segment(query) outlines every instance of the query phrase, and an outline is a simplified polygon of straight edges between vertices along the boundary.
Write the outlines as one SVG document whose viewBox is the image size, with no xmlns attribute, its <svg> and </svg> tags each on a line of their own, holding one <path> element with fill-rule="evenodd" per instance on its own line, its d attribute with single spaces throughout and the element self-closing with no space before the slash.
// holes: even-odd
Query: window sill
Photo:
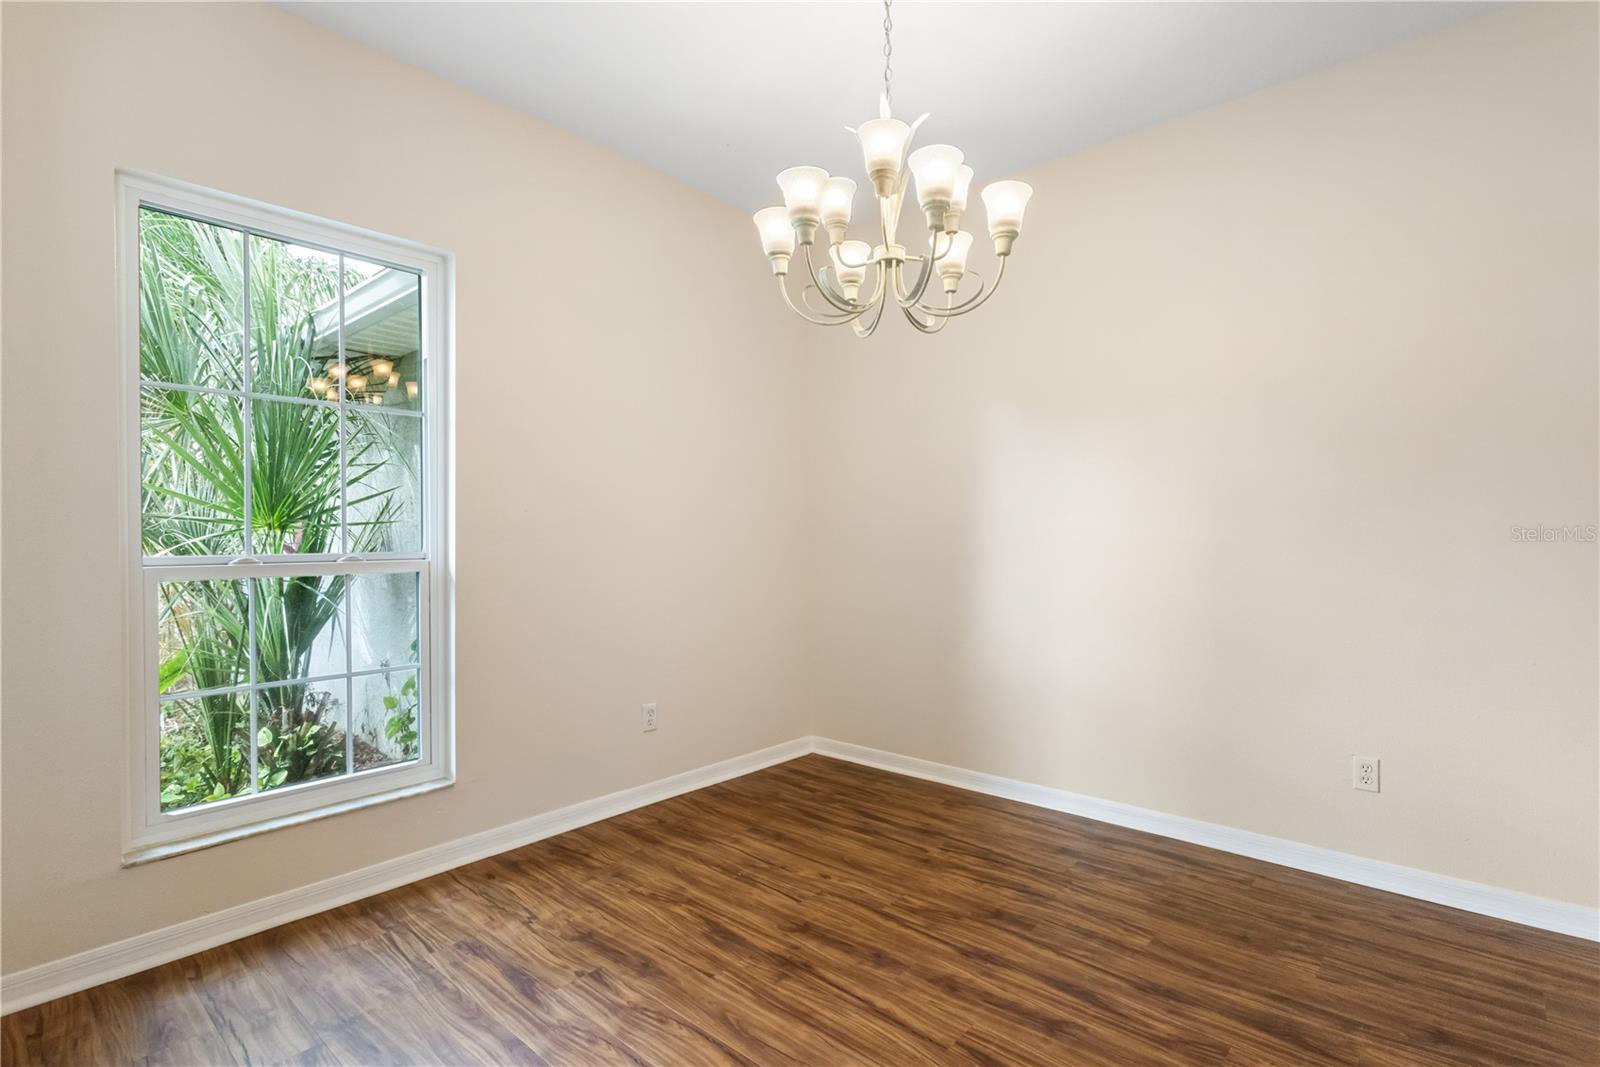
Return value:
<svg viewBox="0 0 1600 1067">
<path fill-rule="evenodd" d="M 122 853 L 121 867 L 129 868 L 247 838 L 274 830 L 305 823 L 447 788 L 455 784 L 452 776 L 341 801 L 308 810 L 264 819 L 260 821 L 205 833 L 180 840 L 132 847 Z"/>
</svg>

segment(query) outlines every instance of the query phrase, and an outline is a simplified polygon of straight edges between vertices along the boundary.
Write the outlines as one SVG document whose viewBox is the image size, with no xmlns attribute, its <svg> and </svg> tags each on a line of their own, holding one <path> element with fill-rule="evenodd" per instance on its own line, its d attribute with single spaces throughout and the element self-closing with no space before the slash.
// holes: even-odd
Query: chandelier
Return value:
<svg viewBox="0 0 1600 1067">
<path fill-rule="evenodd" d="M 867 173 L 878 203 L 881 244 L 844 239 L 853 211 L 856 182 L 812 166 L 791 167 L 777 175 L 785 206 L 764 208 L 753 216 L 786 306 L 809 323 L 832 326 L 848 324 L 860 338 L 875 332 L 891 300 L 918 331 L 937 334 L 951 318 L 973 311 L 987 301 L 1000 284 L 1033 189 L 1017 180 L 996 181 L 982 188 L 989 233 L 998 262 L 992 285 L 967 266 L 973 235 L 960 229 L 974 172 L 958 147 L 931 144 L 906 154 L 927 113 L 908 125 L 890 112 L 892 0 L 884 0 L 884 87 L 878 117 L 848 130 L 860 140 Z M 928 252 L 910 252 L 896 237 L 908 178 L 914 178 L 916 195 L 928 232 Z M 803 251 L 809 281 L 796 304 L 786 280 L 797 244 Z M 829 263 L 817 268 L 812 251 L 819 225 L 827 233 Z M 934 273 L 939 276 L 944 300 L 925 300 Z M 977 289 L 958 301 L 963 282 L 970 275 Z M 817 307 L 809 298 L 814 291 L 825 306 Z"/>
</svg>

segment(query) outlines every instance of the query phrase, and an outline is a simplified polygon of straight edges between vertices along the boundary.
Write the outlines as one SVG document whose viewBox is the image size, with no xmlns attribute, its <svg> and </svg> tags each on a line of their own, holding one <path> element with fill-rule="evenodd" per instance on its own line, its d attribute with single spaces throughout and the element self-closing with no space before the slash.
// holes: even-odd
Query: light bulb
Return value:
<svg viewBox="0 0 1600 1067">
<path fill-rule="evenodd" d="M 966 263 L 973 239 L 970 233 L 962 231 L 943 238 L 943 243 L 948 250 L 934 263 L 947 292 L 954 292 L 966 270 Z M 942 236 L 936 233 L 932 238 L 936 248 Z"/>
<path fill-rule="evenodd" d="M 768 257 L 780 256 L 787 257 L 793 253 L 795 246 L 795 235 L 786 209 L 782 207 L 768 207 L 756 213 L 753 217 L 761 237 L 764 252 Z"/>
<path fill-rule="evenodd" d="M 954 234 L 959 230 L 962 218 L 968 203 L 971 183 L 974 172 L 970 166 L 964 164 L 957 169 L 956 178 L 949 205 L 944 217 L 944 229 L 947 234 Z"/>
<path fill-rule="evenodd" d="M 916 183 L 918 202 L 924 209 L 936 202 L 941 204 L 941 209 L 951 201 L 957 180 L 958 170 L 963 164 L 963 153 L 957 148 L 947 145 L 929 145 L 912 152 L 908 160 Z"/>
<path fill-rule="evenodd" d="M 328 379 L 324 377 L 319 376 L 311 378 L 308 382 L 308 388 L 315 394 L 319 396 L 325 395 L 329 389 L 330 383 Z"/>
<path fill-rule="evenodd" d="M 855 300 L 865 278 L 872 254 L 872 249 L 865 241 L 850 240 L 835 244 L 829 250 L 839 284 L 845 296 L 851 300 Z"/>
<path fill-rule="evenodd" d="M 358 374 L 349 374 L 346 379 L 346 383 L 348 391 L 358 393 L 364 390 L 367 380 L 366 376 Z"/>
<path fill-rule="evenodd" d="M 878 196 L 891 196 L 896 191 L 903 153 L 911 135 L 910 127 L 902 121 L 894 118 L 877 118 L 861 124 L 857 132 L 863 151 L 866 169 L 874 184 Z"/>
<path fill-rule="evenodd" d="M 347 368 L 336 359 L 328 361 L 324 366 L 331 378 L 338 379 L 344 377 Z"/>
<path fill-rule="evenodd" d="M 853 213 L 853 200 L 857 186 L 852 179 L 845 177 L 829 177 L 825 183 L 820 204 L 821 224 L 827 229 L 831 240 L 836 244 L 840 241 Z"/>
<path fill-rule="evenodd" d="M 983 188 L 982 195 L 987 212 L 989 233 L 994 240 L 997 255 L 1009 254 L 1012 242 L 1019 233 L 1026 207 L 1032 194 L 1032 187 L 1021 181 L 1008 180 L 991 183 Z"/>
<path fill-rule="evenodd" d="M 372 375 L 380 379 L 388 378 L 393 368 L 393 362 L 385 358 L 375 358 L 371 361 L 370 368 Z"/>
<path fill-rule="evenodd" d="M 777 183 L 782 191 L 790 222 L 815 224 L 818 220 L 824 187 L 828 180 L 828 174 L 824 169 L 812 166 L 800 166 L 786 169 L 777 176 Z"/>
<path fill-rule="evenodd" d="M 972 167 L 964 164 L 957 168 L 956 178 L 950 200 L 950 210 L 957 212 L 963 212 L 967 207 L 971 183 L 974 173 Z"/>
</svg>

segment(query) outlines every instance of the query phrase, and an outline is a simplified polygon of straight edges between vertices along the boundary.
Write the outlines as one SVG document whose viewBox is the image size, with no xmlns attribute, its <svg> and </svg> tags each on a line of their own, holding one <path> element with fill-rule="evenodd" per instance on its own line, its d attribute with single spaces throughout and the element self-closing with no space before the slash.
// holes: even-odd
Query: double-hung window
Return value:
<svg viewBox="0 0 1600 1067">
<path fill-rule="evenodd" d="M 136 861 L 448 783 L 452 772 L 449 665 L 447 346 L 449 258 L 417 245 L 154 179 L 119 176 L 122 327 L 127 350 L 133 702 L 129 829 L 125 859 Z"/>
</svg>

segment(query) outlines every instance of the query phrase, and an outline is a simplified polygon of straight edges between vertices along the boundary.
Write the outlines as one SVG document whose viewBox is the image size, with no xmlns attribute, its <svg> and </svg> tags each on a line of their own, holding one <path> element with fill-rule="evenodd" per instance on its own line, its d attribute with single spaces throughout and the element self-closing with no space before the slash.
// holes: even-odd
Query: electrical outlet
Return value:
<svg viewBox="0 0 1600 1067">
<path fill-rule="evenodd" d="M 1361 756 L 1352 756 L 1352 784 L 1355 789 L 1373 792 L 1380 792 L 1379 770 L 1380 762 L 1378 758 Z"/>
<path fill-rule="evenodd" d="M 651 732 L 657 730 L 657 705 L 653 703 L 642 704 L 642 732 Z"/>
</svg>

